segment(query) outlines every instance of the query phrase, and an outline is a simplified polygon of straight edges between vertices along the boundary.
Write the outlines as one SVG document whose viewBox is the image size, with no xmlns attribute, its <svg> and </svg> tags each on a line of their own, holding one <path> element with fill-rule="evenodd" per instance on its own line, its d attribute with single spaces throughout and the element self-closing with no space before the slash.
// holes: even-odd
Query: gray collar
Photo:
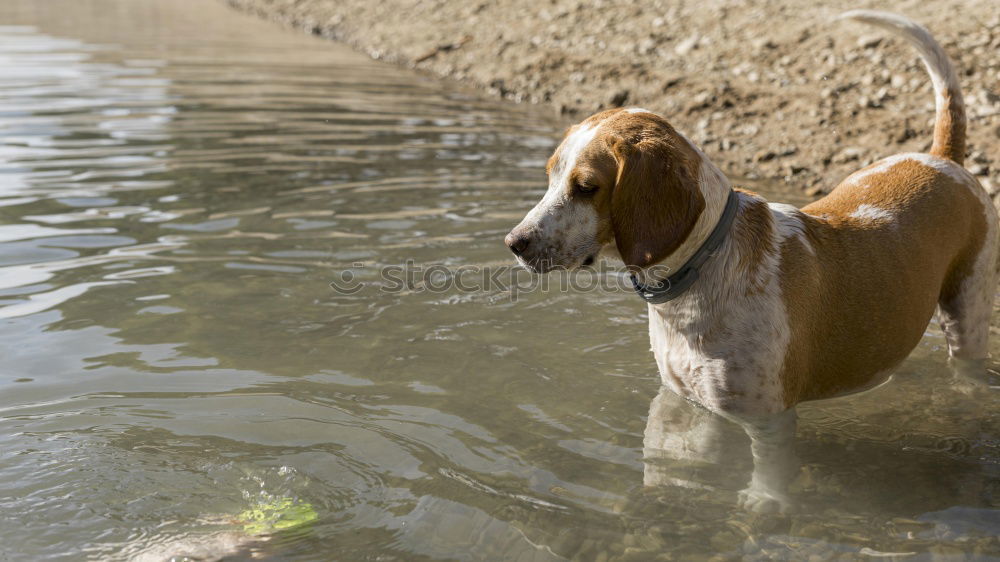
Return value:
<svg viewBox="0 0 1000 562">
<path fill-rule="evenodd" d="M 691 258 L 672 275 L 661 281 L 648 284 L 641 284 L 635 274 L 630 275 L 633 286 L 637 294 L 649 304 L 661 304 L 677 298 L 683 294 L 699 277 L 699 270 L 724 240 L 734 221 L 739 205 L 739 197 L 735 191 L 730 190 L 725 207 L 719 221 L 700 248 L 693 254 Z"/>
</svg>

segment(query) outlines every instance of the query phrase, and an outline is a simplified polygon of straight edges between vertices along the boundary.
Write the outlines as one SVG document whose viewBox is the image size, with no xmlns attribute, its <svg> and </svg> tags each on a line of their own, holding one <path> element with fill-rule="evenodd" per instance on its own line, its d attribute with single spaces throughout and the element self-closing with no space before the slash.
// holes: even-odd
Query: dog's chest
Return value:
<svg viewBox="0 0 1000 562">
<path fill-rule="evenodd" d="M 679 329 L 654 307 L 649 308 L 649 328 L 651 345 L 663 384 L 676 393 L 713 411 L 726 414 L 754 416 L 784 411 L 784 392 L 779 375 L 785 348 L 780 342 L 787 341 L 787 334 L 782 334 L 780 329 L 735 318 L 712 333 L 692 335 Z"/>
</svg>

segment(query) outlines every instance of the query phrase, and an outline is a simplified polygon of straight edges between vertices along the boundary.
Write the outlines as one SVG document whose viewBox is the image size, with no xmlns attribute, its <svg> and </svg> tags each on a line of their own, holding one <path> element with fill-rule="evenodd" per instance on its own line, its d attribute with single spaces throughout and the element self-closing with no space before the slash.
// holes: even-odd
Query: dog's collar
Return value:
<svg viewBox="0 0 1000 562">
<path fill-rule="evenodd" d="M 689 289 L 699 276 L 699 269 L 721 244 L 733 224 L 739 204 L 739 198 L 735 190 L 730 190 L 725 207 L 717 224 L 701 246 L 684 265 L 679 268 L 676 273 L 663 280 L 649 284 L 644 284 L 639 281 L 635 274 L 630 275 L 634 289 L 639 296 L 650 304 L 660 304 L 676 299 Z"/>
</svg>

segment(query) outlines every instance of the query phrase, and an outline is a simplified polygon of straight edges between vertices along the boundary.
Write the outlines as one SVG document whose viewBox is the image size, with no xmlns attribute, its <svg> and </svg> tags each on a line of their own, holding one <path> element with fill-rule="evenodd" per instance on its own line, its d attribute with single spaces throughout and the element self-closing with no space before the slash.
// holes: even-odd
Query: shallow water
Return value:
<svg viewBox="0 0 1000 562">
<path fill-rule="evenodd" d="M 511 262 L 501 238 L 543 192 L 543 164 L 562 128 L 545 111 L 498 103 L 228 10 L 219 3 L 188 0 L 8 0 L 0 5 L 0 373 L 0 559 L 162 559 L 175 555 L 359 560 L 758 559 L 982 559 L 1000 555 L 1000 402 L 994 392 L 971 401 L 949 387 L 941 334 L 933 327 L 891 383 L 864 394 L 801 407 L 798 449 L 804 467 L 792 490 L 801 510 L 794 516 L 749 515 L 735 504 L 751 470 L 747 440 L 739 429 L 659 392 L 641 301 L 621 291 L 514 291 L 500 287 L 434 290 L 428 266 L 499 268 Z M 243 511 L 284 498 L 315 510 L 315 521 L 259 537 L 236 520 Z M 414 283 L 404 291 L 379 290 L 377 270 L 409 261 Z M 365 282 L 356 294 L 333 290 L 331 282 Z M 766 194 L 801 204 L 801 198 L 762 187 Z"/>
</svg>

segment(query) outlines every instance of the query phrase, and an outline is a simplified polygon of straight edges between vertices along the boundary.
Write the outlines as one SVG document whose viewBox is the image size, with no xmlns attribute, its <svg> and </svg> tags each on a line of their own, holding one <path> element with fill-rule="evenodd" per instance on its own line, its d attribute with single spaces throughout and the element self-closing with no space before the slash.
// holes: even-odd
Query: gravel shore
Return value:
<svg viewBox="0 0 1000 562">
<path fill-rule="evenodd" d="M 556 117 L 569 125 L 602 108 L 624 105 L 644 107 L 663 114 L 733 177 L 787 182 L 815 197 L 829 190 L 853 170 L 891 153 L 926 150 L 930 144 L 935 105 L 930 82 L 913 49 L 876 28 L 833 20 L 838 13 L 851 8 L 875 7 L 900 12 L 928 26 L 958 66 L 969 116 L 969 151 L 966 165 L 994 195 L 1000 188 L 1000 2 L 891 0 L 879 3 L 832 0 L 816 5 L 785 0 L 736 3 L 724 0 L 683 1 L 577 0 L 507 0 L 499 3 L 471 0 L 225 0 L 233 6 L 316 34 L 346 42 L 374 57 L 475 85 L 510 100 L 552 105 Z"/>
</svg>

